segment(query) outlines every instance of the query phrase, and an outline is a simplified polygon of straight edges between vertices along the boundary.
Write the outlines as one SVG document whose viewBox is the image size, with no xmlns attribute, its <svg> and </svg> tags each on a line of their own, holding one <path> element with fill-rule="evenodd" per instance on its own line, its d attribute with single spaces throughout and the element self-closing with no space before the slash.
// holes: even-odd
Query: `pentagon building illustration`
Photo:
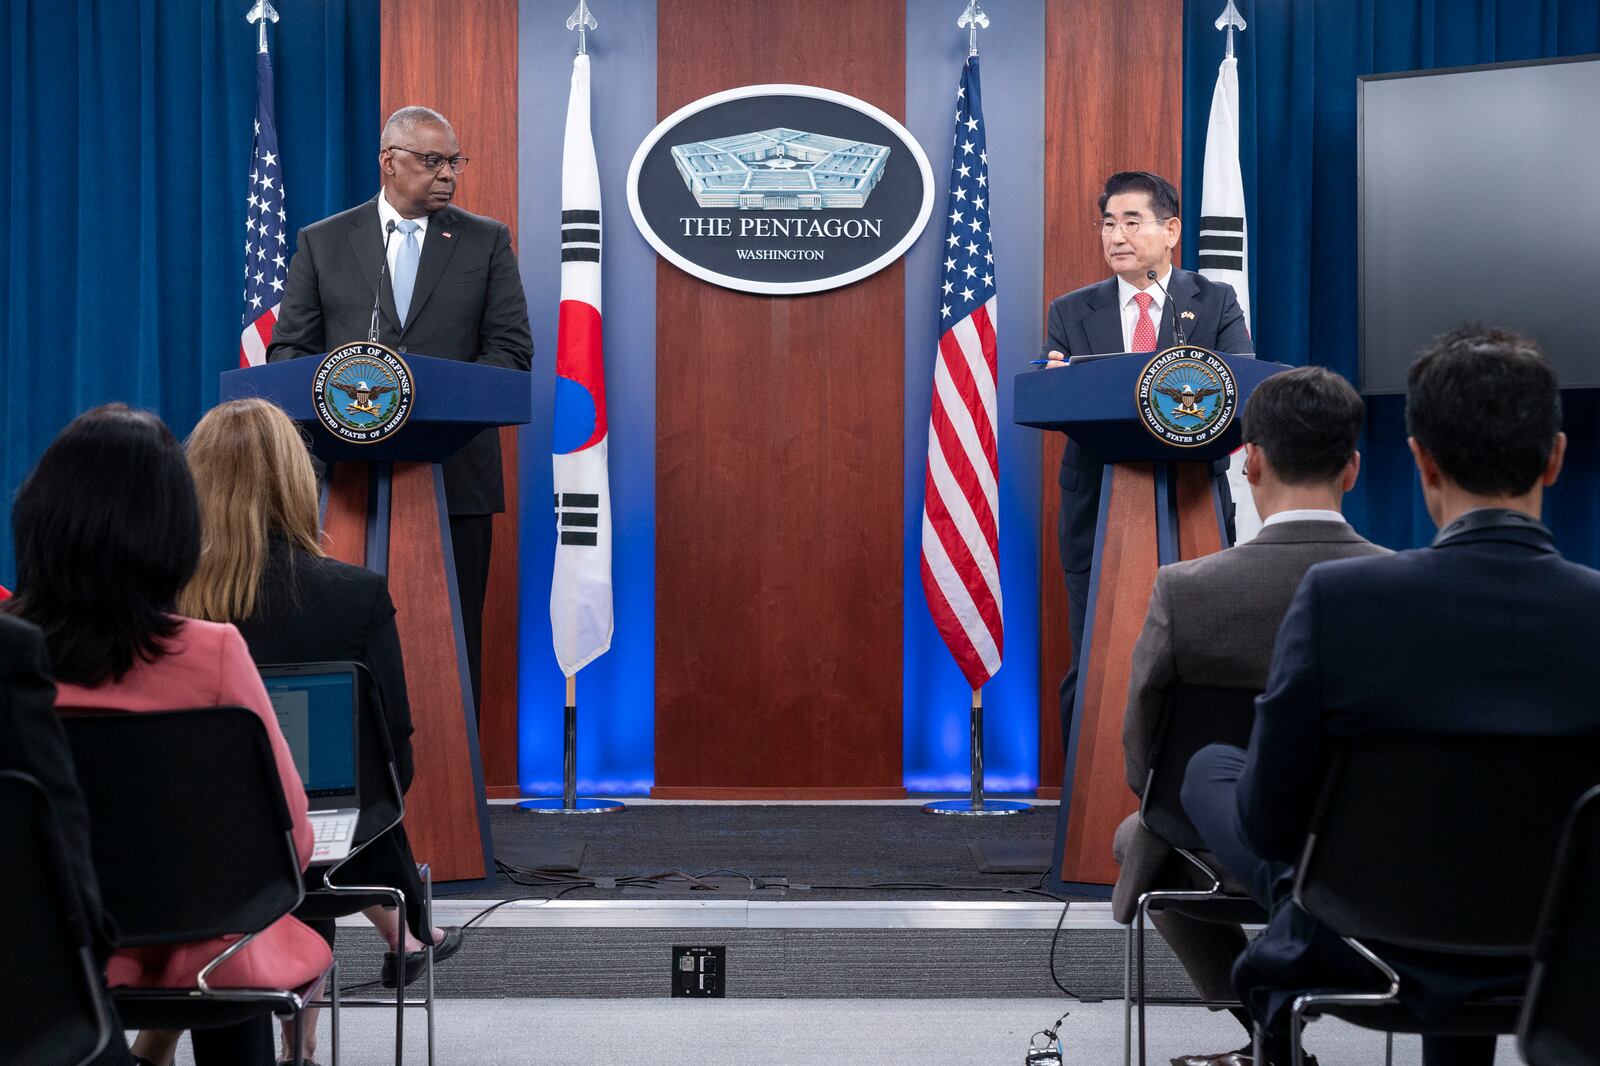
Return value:
<svg viewBox="0 0 1600 1066">
<path fill-rule="evenodd" d="M 753 210 L 815 210 L 839 208 L 861 208 L 880 179 L 891 151 L 888 147 L 786 128 L 778 128 L 673 146 L 672 158 L 699 206 Z"/>
</svg>

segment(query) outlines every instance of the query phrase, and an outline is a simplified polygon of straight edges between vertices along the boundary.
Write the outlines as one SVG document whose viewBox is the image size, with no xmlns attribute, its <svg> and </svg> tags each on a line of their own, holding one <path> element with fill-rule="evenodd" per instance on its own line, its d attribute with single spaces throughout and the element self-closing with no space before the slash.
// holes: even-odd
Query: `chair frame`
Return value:
<svg viewBox="0 0 1600 1066">
<path fill-rule="evenodd" d="M 395 1066 L 403 1064 L 405 1009 L 421 1007 L 426 1013 L 427 1066 L 435 1066 L 435 999 L 433 983 L 433 943 L 425 944 L 426 990 L 421 999 L 407 998 L 405 991 L 403 951 L 396 951 L 399 970 L 395 997 L 346 998 L 341 994 L 337 956 L 329 973 L 325 996 L 307 1005 L 330 1009 L 331 1066 L 340 1065 L 340 1010 L 345 1007 L 394 1009 L 395 1013 Z M 361 897 L 384 896 L 392 900 L 404 923 L 406 900 L 404 890 L 389 885 L 347 885 L 334 883 L 334 877 L 346 864 L 384 834 L 402 824 L 406 807 L 393 754 L 386 737 L 381 692 L 369 667 L 359 661 L 349 660 L 336 665 L 352 665 L 367 677 L 370 700 L 362 699 L 363 713 L 373 719 L 362 731 L 371 732 L 382 746 L 385 765 L 397 812 L 392 821 L 353 848 L 345 857 L 324 870 L 321 888 L 312 890 L 316 895 Z M 432 929 L 432 893 L 431 870 L 427 864 L 419 864 L 424 890 L 421 902 L 424 928 Z M 295 1032 L 297 1055 L 302 1034 Z M 315 665 L 319 664 L 270 664 L 275 665 Z"/>
<path fill-rule="evenodd" d="M 1400 1007 L 1401 978 L 1397 971 L 1357 938 L 1339 933 L 1341 939 L 1389 983 L 1382 992 L 1336 992 L 1300 993 L 1290 1004 L 1291 1066 L 1304 1066 L 1303 1036 L 1306 1021 L 1333 1008 Z M 1337 750 L 1325 773 L 1318 802 L 1295 875 L 1294 897 L 1298 906 L 1306 880 L 1306 873 L 1322 832 L 1322 820 L 1329 797 L 1336 793 L 1351 748 L 1348 742 Z M 1525 994 L 1490 1000 L 1467 1000 L 1459 1005 L 1464 1010 L 1495 1008 L 1527 1004 Z M 1392 1064 L 1394 1032 L 1409 1030 L 1380 1026 L 1387 1036 L 1387 1062 Z M 1261 1032 L 1258 1025 L 1254 1033 L 1258 1054 L 1261 1046 Z M 1552 890 L 1552 886 L 1546 888 L 1546 900 Z M 1552 866 L 1551 875 L 1553 880 L 1557 869 Z"/>
<path fill-rule="evenodd" d="M 243 934 L 201 968 L 197 975 L 195 988 L 114 988 L 110 990 L 112 1002 L 119 1005 L 188 1004 L 204 1002 L 250 1004 L 264 1006 L 275 1016 L 292 1018 L 295 1043 L 291 1064 L 303 1066 L 301 1047 L 303 1040 L 304 1012 L 318 986 L 327 979 L 332 967 L 297 989 L 239 989 L 210 987 L 209 978 L 224 964 L 271 925 L 270 920 L 266 925 Z M 282 839 L 291 868 L 295 870 L 295 902 L 283 914 L 289 915 L 304 898 L 303 878 L 299 875 L 300 862 L 291 828 L 283 830 Z M 101 717 L 118 719 L 130 712 L 112 710 L 73 715 L 71 721 L 79 721 Z M 206 712 L 237 711 L 254 719 L 253 711 L 238 707 L 203 708 Z M 147 712 L 141 716 L 193 713 L 194 708 L 175 708 L 164 712 Z M 260 742 L 265 743 L 264 730 Z"/>
<path fill-rule="evenodd" d="M 45 863 L 49 868 L 43 876 L 61 888 L 57 895 L 61 902 L 63 924 L 71 926 L 75 914 L 79 930 L 87 930 L 91 916 L 81 914 L 74 876 L 64 859 L 65 851 L 50 798 L 37 778 L 20 770 L 0 770 L 0 782 L 11 781 L 37 793 L 40 810 L 46 818 L 40 832 L 47 838 Z M 78 1060 L 76 1066 L 85 1066 L 99 1057 L 110 1044 L 113 1033 L 103 978 L 84 939 L 80 939 L 73 951 L 92 1010 L 97 1040 L 85 1058 Z"/>
<path fill-rule="evenodd" d="M 1138 1021 L 1138 1066 L 1147 1066 L 1147 1035 L 1145 1011 L 1147 1003 L 1145 944 L 1147 916 L 1152 908 L 1159 909 L 1168 902 L 1192 903 L 1213 901 L 1230 903 L 1247 901 L 1250 897 L 1224 891 L 1220 875 L 1189 849 L 1173 846 L 1175 852 L 1198 870 L 1212 883 L 1205 889 L 1159 889 L 1145 892 L 1138 898 L 1134 919 L 1127 927 L 1124 956 L 1124 1066 L 1132 1066 L 1134 1042 L 1133 1034 L 1135 1009 Z M 1158 739 L 1147 774 L 1139 814 L 1141 823 L 1150 829 L 1146 816 L 1158 770 L 1162 768 L 1169 724 L 1175 711 L 1176 693 L 1163 713 L 1158 729 Z M 1232 1000 L 1219 1001 L 1199 1000 L 1194 1005 L 1209 1007 L 1236 1007 L 1242 1005 Z M 1179 686 L 1183 688 L 1213 688 L 1209 686 Z M 1238 689 L 1241 695 L 1252 690 Z"/>
</svg>

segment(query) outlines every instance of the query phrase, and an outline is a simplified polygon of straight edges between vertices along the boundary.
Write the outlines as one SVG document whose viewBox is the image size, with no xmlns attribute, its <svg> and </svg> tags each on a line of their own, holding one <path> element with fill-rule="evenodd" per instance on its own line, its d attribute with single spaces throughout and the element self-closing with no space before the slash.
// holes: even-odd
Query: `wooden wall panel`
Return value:
<svg viewBox="0 0 1600 1066">
<path fill-rule="evenodd" d="M 1108 269 L 1090 225 L 1105 177 L 1119 170 L 1142 169 L 1160 173 L 1176 184 L 1181 183 L 1182 59 L 1183 0 L 1046 0 L 1045 294 L 1050 298 L 1107 277 Z M 1058 796 L 1063 766 L 1058 687 L 1070 661 L 1067 599 L 1055 535 L 1060 496 L 1056 478 L 1065 437 L 1052 433 L 1043 435 L 1041 530 L 1040 796 Z"/>
<path fill-rule="evenodd" d="M 904 285 L 901 263 L 840 291 L 797 297 L 766 297 L 725 291 L 662 263 L 657 273 L 657 520 L 656 795 L 754 798 L 791 796 L 884 797 L 902 794 L 902 528 Z M 904 4 L 898 0 L 813 0 L 801 5 L 745 0 L 709 5 L 701 0 L 659 0 L 658 111 L 663 116 L 708 93 L 749 83 L 794 82 L 840 89 L 904 118 Z"/>
<path fill-rule="evenodd" d="M 460 180 L 455 201 L 462 208 L 506 222 L 517 239 L 518 199 L 517 47 L 519 10 L 516 0 L 384 0 L 381 12 L 382 57 L 381 98 L 384 117 L 403 105 L 423 104 L 449 117 L 471 162 Z M 517 430 L 509 426 L 500 431 L 507 511 L 494 517 L 493 557 L 484 621 L 480 733 L 485 779 L 491 795 L 517 795 L 518 607 Z M 536 359 L 554 359 L 552 353 L 536 353 Z"/>
</svg>

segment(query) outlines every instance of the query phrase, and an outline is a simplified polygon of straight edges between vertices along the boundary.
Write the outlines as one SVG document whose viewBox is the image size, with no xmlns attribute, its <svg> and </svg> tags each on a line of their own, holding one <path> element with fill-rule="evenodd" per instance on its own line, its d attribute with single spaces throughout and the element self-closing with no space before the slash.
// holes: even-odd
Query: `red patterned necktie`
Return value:
<svg viewBox="0 0 1600 1066">
<path fill-rule="evenodd" d="M 1154 351 L 1157 345 L 1157 335 L 1154 323 L 1149 313 L 1153 298 L 1148 292 L 1138 292 L 1132 297 L 1139 307 L 1139 314 L 1132 340 L 1132 352 L 1147 352 Z"/>
</svg>

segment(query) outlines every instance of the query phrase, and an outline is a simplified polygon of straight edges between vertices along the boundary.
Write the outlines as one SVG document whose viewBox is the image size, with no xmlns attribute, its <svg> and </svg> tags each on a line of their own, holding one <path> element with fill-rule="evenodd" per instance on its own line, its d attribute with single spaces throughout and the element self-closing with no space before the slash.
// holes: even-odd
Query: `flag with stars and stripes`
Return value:
<svg viewBox="0 0 1600 1066">
<path fill-rule="evenodd" d="M 563 673 L 569 677 L 609 649 L 613 632 L 612 573 L 612 533 L 608 467 L 608 443 L 601 317 L 601 195 L 590 123 L 590 56 L 581 53 L 574 59 L 562 161 L 562 215 L 561 278 L 556 367 L 553 463 L 557 541 L 550 605 L 554 648 Z"/>
<path fill-rule="evenodd" d="M 274 81 L 269 55 L 263 46 L 257 53 L 257 104 L 252 154 L 245 241 L 245 285 L 239 358 L 241 367 L 262 365 L 272 336 L 283 291 L 291 249 L 288 245 L 284 187 L 274 116 Z"/>
<path fill-rule="evenodd" d="M 1214 90 L 1205 147 L 1198 249 L 1199 273 L 1210 280 L 1231 284 L 1248 330 L 1251 321 L 1245 200 L 1240 159 L 1239 90 L 1236 56 L 1229 54 L 1221 62 Z M 1248 542 L 1260 531 L 1261 524 L 1243 468 L 1243 449 L 1233 453 L 1227 475 L 1235 506 L 1236 543 Z"/>
<path fill-rule="evenodd" d="M 990 230 L 990 191 L 981 104 L 978 56 L 966 60 L 956 101 L 955 134 L 939 296 L 940 334 L 935 364 L 922 527 L 921 578 L 933 620 L 971 687 L 976 690 L 999 670 L 1004 647 L 998 552 L 998 508 L 996 290 Z"/>
</svg>

